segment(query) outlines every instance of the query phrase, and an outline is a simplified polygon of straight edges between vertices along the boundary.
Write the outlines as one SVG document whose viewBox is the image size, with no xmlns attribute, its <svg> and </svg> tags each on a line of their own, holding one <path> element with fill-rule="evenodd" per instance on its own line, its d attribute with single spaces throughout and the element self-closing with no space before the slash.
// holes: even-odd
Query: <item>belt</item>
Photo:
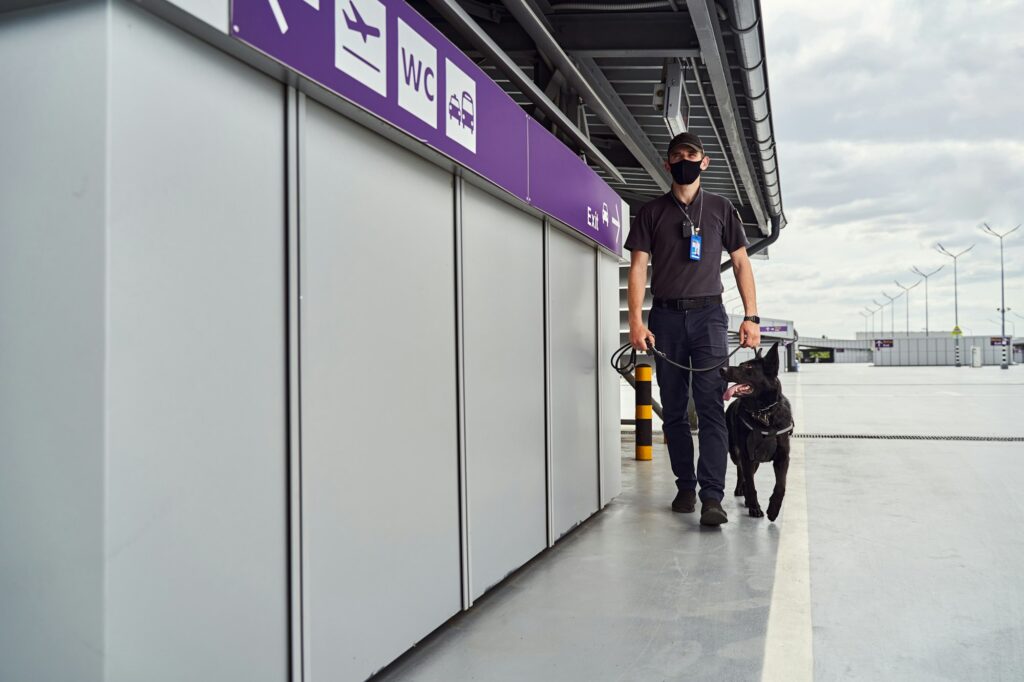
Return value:
<svg viewBox="0 0 1024 682">
<path fill-rule="evenodd" d="M 722 295 L 716 295 L 696 298 L 665 299 L 655 297 L 652 302 L 654 307 L 666 308 L 676 310 L 685 310 L 701 308 L 709 305 L 722 303 Z"/>
</svg>

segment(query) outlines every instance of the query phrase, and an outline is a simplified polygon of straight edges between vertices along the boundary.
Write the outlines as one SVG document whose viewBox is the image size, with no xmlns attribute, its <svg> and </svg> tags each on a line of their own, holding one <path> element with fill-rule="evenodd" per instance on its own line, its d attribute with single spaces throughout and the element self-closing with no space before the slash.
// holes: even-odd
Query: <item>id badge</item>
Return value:
<svg viewBox="0 0 1024 682">
<path fill-rule="evenodd" d="M 699 261 L 701 258 L 701 247 L 702 237 L 698 234 L 693 234 L 690 238 L 690 245 L 689 258 L 693 261 Z"/>
</svg>

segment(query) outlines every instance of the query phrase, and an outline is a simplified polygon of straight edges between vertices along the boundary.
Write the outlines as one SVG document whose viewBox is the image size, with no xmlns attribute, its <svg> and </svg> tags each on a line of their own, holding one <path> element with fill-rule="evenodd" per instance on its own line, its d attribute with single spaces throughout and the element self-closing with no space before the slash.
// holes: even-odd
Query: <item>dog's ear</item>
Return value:
<svg viewBox="0 0 1024 682">
<path fill-rule="evenodd" d="M 762 350 L 760 346 L 759 347 L 755 349 L 755 359 L 759 359 L 762 358 Z"/>
<path fill-rule="evenodd" d="M 775 342 L 764 357 L 764 370 L 766 375 L 771 376 L 777 376 L 779 371 L 779 361 L 778 342 Z"/>
</svg>

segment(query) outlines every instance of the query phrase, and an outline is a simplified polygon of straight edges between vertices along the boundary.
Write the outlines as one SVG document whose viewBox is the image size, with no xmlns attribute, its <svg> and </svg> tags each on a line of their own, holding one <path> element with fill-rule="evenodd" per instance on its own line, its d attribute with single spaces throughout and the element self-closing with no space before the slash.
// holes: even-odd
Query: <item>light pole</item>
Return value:
<svg viewBox="0 0 1024 682">
<path fill-rule="evenodd" d="M 882 295 L 889 299 L 890 310 L 891 314 L 891 328 L 893 337 L 895 337 L 894 314 L 894 301 L 898 299 L 902 294 L 898 294 L 894 297 L 889 296 L 886 292 L 882 292 Z"/>
<path fill-rule="evenodd" d="M 864 329 L 866 337 L 868 334 L 868 313 L 865 311 L 858 311 L 858 314 L 864 318 L 865 329 Z"/>
<path fill-rule="evenodd" d="M 928 300 L 928 278 L 941 270 L 945 266 L 941 266 L 929 273 L 925 273 L 920 270 L 916 266 L 912 266 L 911 271 L 919 275 L 924 279 L 926 288 L 925 293 L 925 309 L 926 314 L 925 327 L 926 338 L 929 334 L 929 323 Z"/>
<path fill-rule="evenodd" d="M 872 298 L 874 305 L 878 306 L 878 310 L 881 314 L 879 318 L 879 334 L 884 336 L 884 308 L 886 304 L 881 304 L 876 300 Z"/>
<path fill-rule="evenodd" d="M 875 314 L 878 309 L 873 309 L 869 306 L 865 306 L 865 310 L 871 315 L 871 333 L 873 337 L 875 333 Z"/>
<path fill-rule="evenodd" d="M 1024 316 L 1023 316 L 1016 312 L 1011 309 L 1007 311 L 1010 312 L 1015 316 L 1023 320 L 1024 320 Z M 1014 336 L 1016 336 L 1015 334 L 1014 332 Z"/>
<path fill-rule="evenodd" d="M 998 238 L 1000 243 L 1001 286 L 1001 305 L 1000 309 L 1002 322 L 1001 329 L 1001 335 L 1003 342 L 1003 351 L 1001 369 L 1008 369 L 1007 347 L 1005 341 L 1006 337 L 1005 332 L 1005 315 L 1006 311 L 1005 300 L 1004 272 L 1003 243 L 1004 238 L 1021 227 L 1020 224 L 1007 232 L 1001 234 L 994 231 L 987 223 L 983 223 L 982 230 Z"/>
<path fill-rule="evenodd" d="M 975 243 L 969 247 L 958 253 L 954 254 L 949 251 L 939 242 L 936 247 L 939 252 L 949 257 L 953 258 L 954 264 L 954 294 L 955 316 L 955 326 L 959 327 L 958 314 L 958 278 L 957 261 L 959 257 L 965 254 L 975 247 Z"/>
<path fill-rule="evenodd" d="M 975 244 L 956 254 L 954 254 L 946 249 L 941 243 L 937 243 L 936 247 L 939 252 L 953 259 L 954 265 L 954 298 L 955 320 L 955 330 L 959 330 L 958 309 L 958 288 L 957 265 L 958 258 L 974 248 Z M 960 335 L 957 335 L 955 346 L 955 367 L 961 367 L 960 352 Z"/>
<path fill-rule="evenodd" d="M 909 340 L 909 291 L 917 286 L 922 282 L 919 280 L 908 288 L 895 280 L 895 284 L 902 289 L 906 295 L 906 335 Z"/>
</svg>

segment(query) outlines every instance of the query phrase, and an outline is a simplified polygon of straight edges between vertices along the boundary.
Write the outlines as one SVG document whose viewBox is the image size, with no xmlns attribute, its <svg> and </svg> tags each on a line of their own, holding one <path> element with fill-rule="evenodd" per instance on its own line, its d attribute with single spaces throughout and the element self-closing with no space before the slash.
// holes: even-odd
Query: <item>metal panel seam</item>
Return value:
<svg viewBox="0 0 1024 682">
<path fill-rule="evenodd" d="M 289 617 L 289 641 L 290 678 L 295 682 L 303 681 L 302 534 L 301 467 L 301 390 L 299 284 L 299 270 L 298 143 L 299 135 L 298 112 L 298 94 L 293 87 L 285 86 L 285 261 L 286 361 L 287 440 L 288 454 L 288 495 Z"/>
<path fill-rule="evenodd" d="M 307 117 L 306 94 L 297 91 L 295 106 L 296 127 L 295 170 L 296 204 L 296 226 L 295 230 L 296 246 L 296 284 L 297 324 L 301 324 L 301 308 L 302 304 L 301 285 L 301 257 L 303 221 L 305 194 L 301 191 L 305 154 L 305 142 L 306 138 L 303 124 Z M 309 631 L 309 622 L 308 593 L 305 589 L 305 571 L 308 564 L 308 549 L 304 536 L 305 528 L 302 522 L 301 491 L 302 481 L 300 477 L 300 540 L 299 544 L 301 617 L 301 681 L 311 679 L 311 659 L 309 650 L 311 643 L 307 635 Z M 301 459 L 301 441 L 302 429 L 300 404 L 299 418 L 300 454 L 300 462 L 299 475 L 302 476 Z M 297 349 L 301 354 L 301 326 L 298 326 Z M 301 396 L 301 362 L 297 363 L 299 374 L 299 390 Z"/>
<path fill-rule="evenodd" d="M 473 604 L 470 555 L 468 465 L 466 442 L 465 351 L 464 289 L 463 218 L 463 200 L 464 178 L 457 172 L 453 177 L 453 232 L 455 255 L 454 287 L 455 291 L 456 391 L 457 446 L 457 465 L 458 473 L 461 583 L 463 610 L 469 609 Z"/>
<path fill-rule="evenodd" d="M 543 221 L 543 309 L 544 381 L 545 430 L 545 467 L 547 527 L 547 547 L 552 547 L 555 540 L 553 522 L 552 438 L 551 379 L 550 308 L 550 269 L 549 265 L 550 251 L 550 232 L 551 228 L 549 219 L 545 217 Z"/>
<path fill-rule="evenodd" d="M 602 353 L 602 310 L 601 253 L 599 249 L 594 249 L 595 293 L 595 374 L 596 396 L 596 415 L 597 491 L 597 510 L 603 509 L 603 490 L 604 468 L 602 446 L 603 442 L 602 431 L 601 366 L 600 360 Z"/>
</svg>

